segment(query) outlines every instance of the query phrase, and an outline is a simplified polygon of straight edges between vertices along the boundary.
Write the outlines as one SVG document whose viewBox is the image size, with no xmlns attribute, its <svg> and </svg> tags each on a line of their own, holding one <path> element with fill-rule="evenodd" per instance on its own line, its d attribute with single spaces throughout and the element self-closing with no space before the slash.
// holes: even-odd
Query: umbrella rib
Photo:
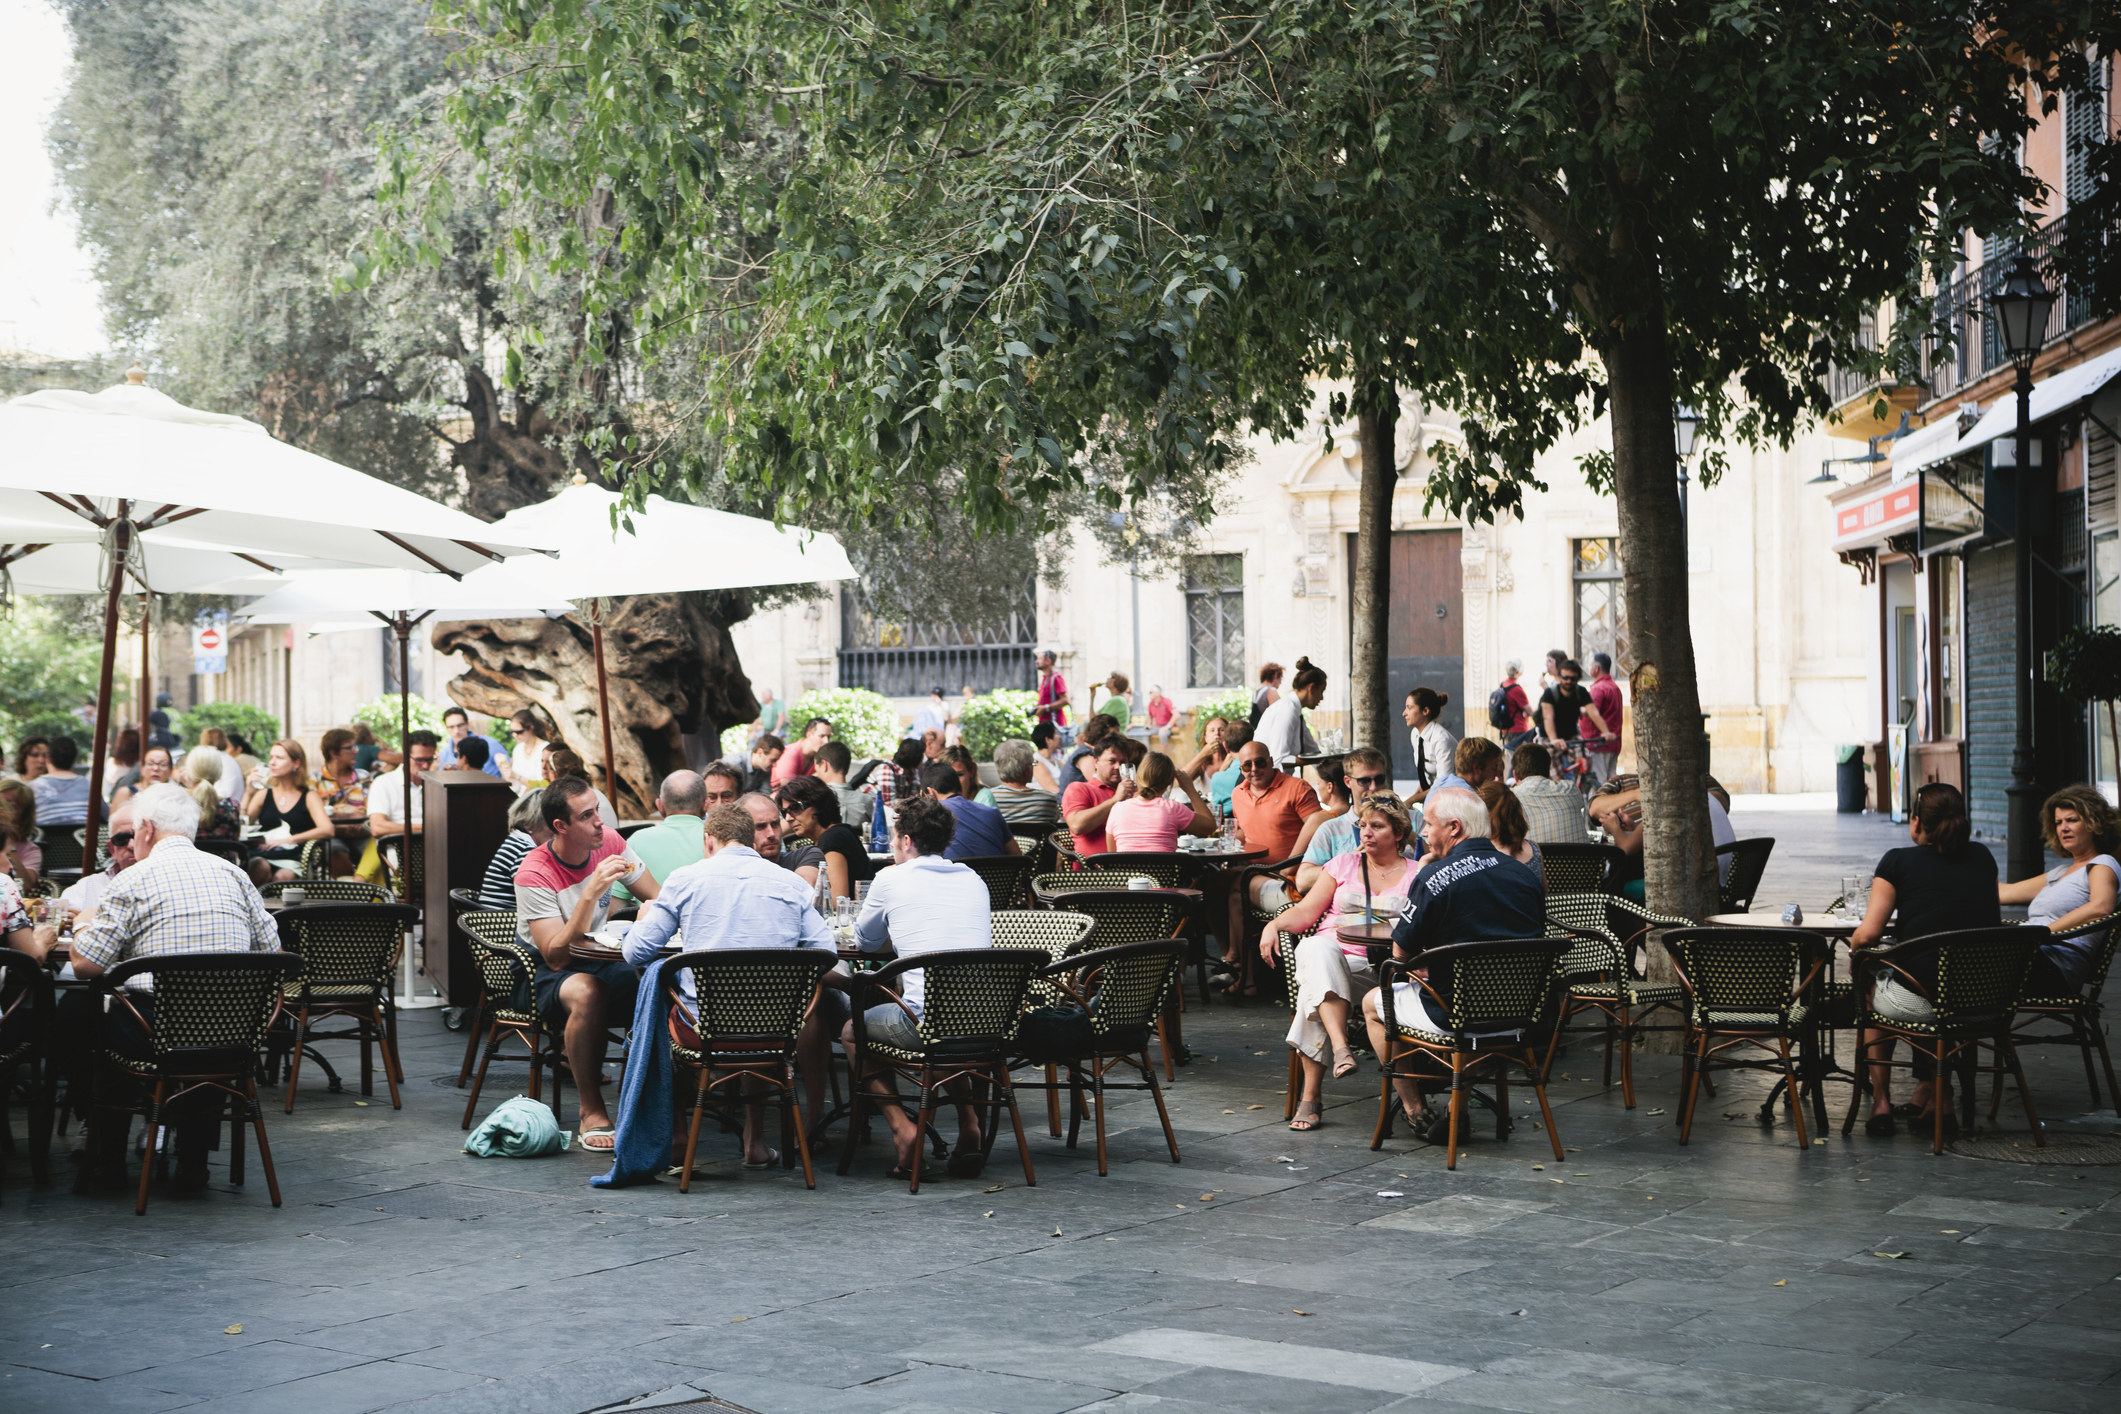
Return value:
<svg viewBox="0 0 2121 1414">
<path fill-rule="evenodd" d="M 272 564 L 263 559 L 245 552 L 237 551 L 230 551 L 237 557 L 273 573 L 283 573 L 283 567 Z"/>
<path fill-rule="evenodd" d="M 86 519 L 99 529 L 107 528 L 109 521 L 89 499 L 78 494 L 64 495 L 47 491 L 39 491 L 40 495 L 65 509 Z"/>
<path fill-rule="evenodd" d="M 487 547 L 472 541 L 459 539 L 453 542 L 473 552 L 480 554 L 497 563 L 505 562 L 505 556 Z M 556 556 L 556 552 L 545 552 Z"/>
<path fill-rule="evenodd" d="M 450 569 L 445 565 L 393 533 L 378 529 L 376 533 L 454 580 L 462 580 L 462 574 Z"/>
<path fill-rule="evenodd" d="M 49 542 L 18 545 L 8 545 L 0 546 L 0 566 L 11 565 L 31 555 L 49 547 Z"/>
</svg>

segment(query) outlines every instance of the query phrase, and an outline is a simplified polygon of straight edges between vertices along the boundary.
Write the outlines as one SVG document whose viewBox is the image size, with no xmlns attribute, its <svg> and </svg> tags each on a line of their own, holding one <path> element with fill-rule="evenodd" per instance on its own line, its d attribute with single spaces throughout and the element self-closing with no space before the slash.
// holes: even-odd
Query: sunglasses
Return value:
<svg viewBox="0 0 2121 1414">
<path fill-rule="evenodd" d="M 1380 775 L 1376 776 L 1355 776 L 1347 778 L 1354 785 L 1373 789 L 1388 784 L 1390 780 L 1389 776 Z"/>
<path fill-rule="evenodd" d="M 1263 758 L 1240 762 L 1240 771 L 1248 773 L 1260 773 L 1271 772 L 1275 767 L 1271 760 Z"/>
<path fill-rule="evenodd" d="M 121 831 L 110 834 L 108 841 L 109 845 L 114 848 L 122 848 L 130 845 L 134 838 L 134 831 Z"/>
</svg>

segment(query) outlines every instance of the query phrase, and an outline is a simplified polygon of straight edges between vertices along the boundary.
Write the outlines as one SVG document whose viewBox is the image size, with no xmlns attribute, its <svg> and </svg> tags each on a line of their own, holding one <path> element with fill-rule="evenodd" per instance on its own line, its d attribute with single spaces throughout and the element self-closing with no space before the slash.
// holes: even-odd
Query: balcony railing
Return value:
<svg viewBox="0 0 2121 1414">
<path fill-rule="evenodd" d="M 1945 284 L 1931 297 L 1934 324 L 1921 343 L 1918 367 L 1879 379 L 1836 366 L 1827 376 L 1829 396 L 1840 407 L 1881 385 L 1916 385 L 1924 405 L 1946 398 L 2007 364 L 1996 325 L 1987 315 L 1989 300 L 2007 276 L 2017 254 L 2032 255 L 2055 298 L 2042 346 L 2096 320 L 2090 291 L 2075 286 L 2057 258 L 2067 238 L 2069 217 L 2064 216 L 2041 227 L 2024 247 L 1990 250 L 1988 259 Z M 1866 318 L 1859 332 L 1859 342 L 1867 351 L 1880 349 L 1882 332 L 1876 319 Z M 2108 236 L 2121 240 L 2121 231 Z"/>
</svg>

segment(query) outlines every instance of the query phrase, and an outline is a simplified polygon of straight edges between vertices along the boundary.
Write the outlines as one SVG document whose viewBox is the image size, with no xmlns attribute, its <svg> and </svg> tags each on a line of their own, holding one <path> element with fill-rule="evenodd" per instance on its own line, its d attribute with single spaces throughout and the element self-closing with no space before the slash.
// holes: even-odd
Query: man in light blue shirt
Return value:
<svg viewBox="0 0 2121 1414">
<path fill-rule="evenodd" d="M 487 744 L 487 759 L 477 769 L 497 778 L 502 776 L 502 762 L 510 758 L 510 748 L 491 738 L 472 732 L 468 711 L 462 707 L 453 705 L 443 712 L 444 737 L 436 762 L 437 769 L 462 769 L 459 752 L 460 744 L 475 734 Z"/>
<path fill-rule="evenodd" d="M 645 968 L 676 934 L 686 952 L 725 948 L 813 948 L 837 951 L 831 930 L 811 903 L 812 891 L 799 876 L 760 856 L 753 847 L 756 828 L 749 809 L 739 802 L 717 805 L 705 815 L 702 860 L 677 868 L 625 936 L 622 956 L 633 968 Z M 797 1043 L 805 1087 L 808 1123 L 822 1115 L 834 1019 L 821 1004 L 807 1017 Z M 747 1106 L 746 1162 L 764 1162 L 771 1151 L 762 1144 L 761 1105 Z M 689 1000 L 695 995 L 690 972 L 680 975 L 680 993 Z"/>
<path fill-rule="evenodd" d="M 1358 846 L 1358 814 L 1362 801 L 1375 792 L 1389 790 L 1392 780 L 1389 759 L 1377 748 L 1358 747 L 1343 757 L 1343 777 L 1351 803 L 1347 811 L 1322 826 L 1314 833 L 1297 871 L 1297 887 L 1299 896 L 1308 892 L 1316 882 L 1325 864 L 1342 855 L 1354 852 Z"/>
</svg>

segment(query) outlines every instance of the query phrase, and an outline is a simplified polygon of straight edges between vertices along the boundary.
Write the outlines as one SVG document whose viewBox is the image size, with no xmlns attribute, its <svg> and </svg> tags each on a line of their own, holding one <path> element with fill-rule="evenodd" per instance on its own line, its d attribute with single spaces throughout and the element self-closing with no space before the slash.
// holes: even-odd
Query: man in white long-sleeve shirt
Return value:
<svg viewBox="0 0 2121 1414">
<path fill-rule="evenodd" d="M 1323 700 L 1326 684 L 1326 673 L 1311 664 L 1307 658 L 1300 658 L 1291 681 L 1290 690 L 1265 709 L 1253 729 L 1253 740 L 1266 745 L 1272 762 L 1285 767 L 1299 756 L 1317 754 L 1318 746 L 1303 717 L 1304 711 L 1315 707 Z"/>
</svg>

